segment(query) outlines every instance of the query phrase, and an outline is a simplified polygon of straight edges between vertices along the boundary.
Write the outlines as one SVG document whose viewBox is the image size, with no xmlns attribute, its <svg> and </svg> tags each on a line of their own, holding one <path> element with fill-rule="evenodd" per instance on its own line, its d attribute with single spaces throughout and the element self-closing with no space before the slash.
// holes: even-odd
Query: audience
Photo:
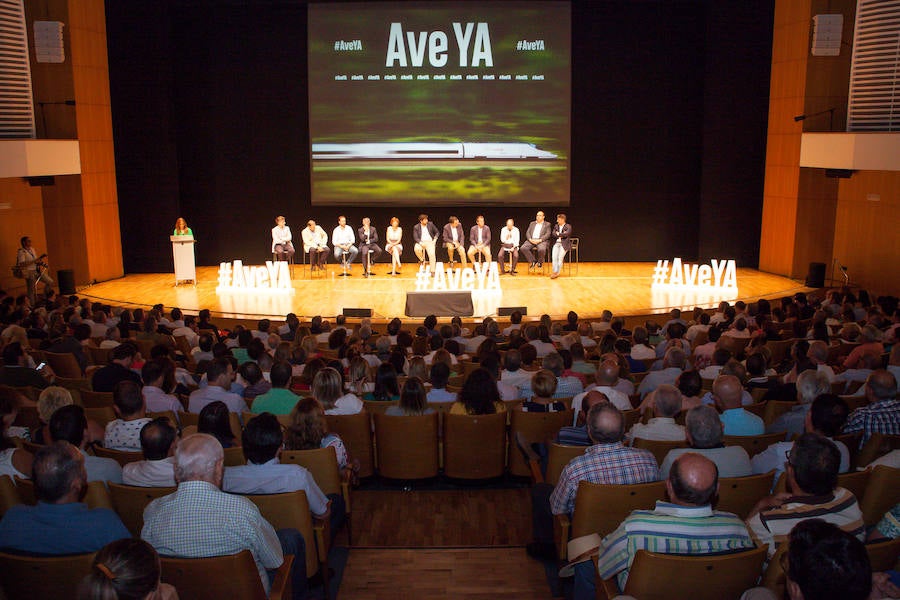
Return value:
<svg viewBox="0 0 900 600">
<path fill-rule="evenodd" d="M 10 439 L 9 430 L 17 415 L 20 401 L 19 394 L 12 388 L 5 386 L 0 386 L 0 476 L 6 475 L 12 478 L 16 476 L 26 479 L 31 478 L 33 457 L 29 452 L 18 448 L 16 444 Z"/>
<path fill-rule="evenodd" d="M 330 447 L 335 449 L 338 464 L 341 469 L 347 467 L 350 461 L 346 447 L 340 437 L 335 434 L 328 432 L 324 411 L 320 403 L 313 398 L 302 398 L 295 406 L 291 413 L 292 424 L 288 427 L 285 442 L 285 448 L 292 450 L 305 450 Z"/>
<path fill-rule="evenodd" d="M 267 412 L 277 415 L 285 415 L 289 414 L 300 398 L 289 389 L 292 373 L 292 367 L 288 362 L 280 361 L 273 364 L 270 372 L 271 384 L 271 389 L 263 394 L 256 396 L 252 403 L 251 409 L 256 414 Z"/>
<path fill-rule="evenodd" d="M 53 414 L 50 420 L 49 427 L 50 438 L 53 442 L 66 441 L 76 448 L 82 456 L 87 476 L 87 481 L 101 481 L 117 483 L 122 483 L 122 470 L 118 462 L 109 458 L 93 456 L 86 453 L 88 425 L 83 408 L 73 404 L 60 407 Z"/>
<path fill-rule="evenodd" d="M 141 370 L 141 377 L 143 384 L 141 391 L 145 403 L 145 407 L 148 412 L 160 412 L 171 411 L 177 415 L 184 407 L 177 397 L 165 391 L 174 385 L 174 364 L 166 357 L 146 361 Z M 171 377 L 170 385 L 167 385 L 167 380 Z"/>
<path fill-rule="evenodd" d="M 733 375 L 720 375 L 713 384 L 713 396 L 717 407 L 722 411 L 721 420 L 724 425 L 724 435 L 730 435 L 747 436 L 764 434 L 765 429 L 764 422 L 760 417 L 742 408 L 742 397 L 743 389 L 739 379 Z"/>
<path fill-rule="evenodd" d="M 654 417 L 649 419 L 648 424 L 636 423 L 626 437 L 633 442 L 636 439 L 643 439 L 661 441 L 685 441 L 685 428 L 675 422 L 675 417 L 681 412 L 682 402 L 681 392 L 674 385 L 664 384 L 649 394 L 648 398 L 652 396 L 653 413 Z"/>
<path fill-rule="evenodd" d="M 864 387 L 868 404 L 853 411 L 849 416 L 846 424 L 843 429 L 844 433 L 862 432 L 860 447 L 870 438 L 873 433 L 879 433 L 887 435 L 900 435 L 900 403 L 897 399 L 897 380 L 891 372 L 880 369 L 873 372 L 869 377 Z"/>
<path fill-rule="evenodd" d="M 231 362 L 227 358 L 219 357 L 214 360 L 208 365 L 206 373 L 208 384 L 205 388 L 201 387 L 190 394 L 188 405 L 188 411 L 192 413 L 200 413 L 205 406 L 216 401 L 224 403 L 228 410 L 239 414 L 248 411 L 247 404 L 241 396 L 230 391 L 232 383 L 235 378 L 235 372 Z"/>
<path fill-rule="evenodd" d="M 113 392 L 113 405 L 117 418 L 107 424 L 104 437 L 104 447 L 115 450 L 130 451 L 136 451 L 141 449 L 140 434 L 143 427 L 151 421 L 146 415 L 145 405 L 140 385 L 130 380 L 123 380 L 115 385 Z"/>
<path fill-rule="evenodd" d="M 785 433 L 789 436 L 803 433 L 808 414 L 812 403 L 817 397 L 830 392 L 830 385 L 826 375 L 814 370 L 805 370 L 798 375 L 796 381 L 796 393 L 799 404 L 791 408 L 791 410 L 781 415 L 765 429 L 767 433 Z"/>
<path fill-rule="evenodd" d="M 686 417 L 685 434 L 689 448 L 677 448 L 669 451 L 660 466 L 660 479 L 667 479 L 673 464 L 679 457 L 687 453 L 694 453 L 705 457 L 715 463 L 720 477 L 742 477 L 752 475 L 753 471 L 750 458 L 742 446 L 724 446 L 722 440 L 724 427 L 716 410 L 710 406 L 698 406 L 689 410 Z"/>
<path fill-rule="evenodd" d="M 429 407 L 425 385 L 420 377 L 414 376 L 410 376 L 406 381 L 401 391 L 399 404 L 395 406 L 391 406 L 386 409 L 385 414 L 391 416 L 413 416 L 434 413 L 434 409 Z"/>
<path fill-rule="evenodd" d="M 356 414 L 363 410 L 363 402 L 354 393 L 345 393 L 343 387 L 343 379 L 339 371 L 329 366 L 317 372 L 313 381 L 312 389 L 313 397 L 319 401 L 325 410 L 325 414 L 338 415 Z"/>
<path fill-rule="evenodd" d="M 177 600 L 179 594 L 171 584 L 161 582 L 161 568 L 159 556 L 151 545 L 141 539 L 123 539 L 109 543 L 101 549 L 94 558 L 90 573 L 84 577 L 78 588 L 77 600 Z"/>
<path fill-rule="evenodd" d="M 132 462 L 125 465 L 122 470 L 123 483 L 127 485 L 146 487 L 170 487 L 175 486 L 174 473 L 174 455 L 178 439 L 177 431 L 167 418 L 163 417 L 152 420 L 140 430 L 140 444 L 144 460 Z"/>
<path fill-rule="evenodd" d="M 94 392 L 112 392 L 120 381 L 131 381 L 141 386 L 141 376 L 132 369 L 138 349 L 131 343 L 122 343 L 111 351 L 109 364 L 95 371 L 92 376 L 91 385 Z"/>
</svg>

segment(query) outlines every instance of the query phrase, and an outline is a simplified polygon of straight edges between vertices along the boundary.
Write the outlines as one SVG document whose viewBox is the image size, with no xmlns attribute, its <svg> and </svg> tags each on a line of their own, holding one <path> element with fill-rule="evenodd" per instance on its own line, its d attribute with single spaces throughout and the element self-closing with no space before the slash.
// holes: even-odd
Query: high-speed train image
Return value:
<svg viewBox="0 0 900 600">
<path fill-rule="evenodd" d="M 396 160 L 419 159 L 478 159 L 509 160 L 558 159 L 557 154 L 539 149 L 533 144 L 516 142 L 506 143 L 480 143 L 460 142 L 450 143 L 397 142 L 393 143 L 351 143 L 347 144 L 321 143 L 312 144 L 312 160 Z"/>
</svg>

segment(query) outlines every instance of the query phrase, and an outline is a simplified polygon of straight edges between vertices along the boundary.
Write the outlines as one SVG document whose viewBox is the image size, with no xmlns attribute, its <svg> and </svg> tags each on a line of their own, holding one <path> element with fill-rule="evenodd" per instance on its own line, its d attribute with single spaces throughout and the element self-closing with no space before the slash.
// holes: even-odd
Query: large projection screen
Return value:
<svg viewBox="0 0 900 600">
<path fill-rule="evenodd" d="M 571 11 L 569 2 L 438 2 L 309 3 L 309 107 L 311 154 L 311 204 L 318 205 L 481 206 L 511 204 L 569 205 L 570 191 Z"/>
</svg>

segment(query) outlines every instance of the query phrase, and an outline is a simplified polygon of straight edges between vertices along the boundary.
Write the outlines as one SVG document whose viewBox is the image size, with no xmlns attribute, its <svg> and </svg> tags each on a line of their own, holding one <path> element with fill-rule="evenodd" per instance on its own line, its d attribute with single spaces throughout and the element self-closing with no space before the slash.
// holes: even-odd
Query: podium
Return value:
<svg viewBox="0 0 900 600">
<path fill-rule="evenodd" d="M 196 275 L 194 245 L 196 241 L 192 235 L 173 235 L 169 237 L 172 243 L 175 279 L 176 287 L 179 282 L 190 281 L 196 286 Z"/>
</svg>

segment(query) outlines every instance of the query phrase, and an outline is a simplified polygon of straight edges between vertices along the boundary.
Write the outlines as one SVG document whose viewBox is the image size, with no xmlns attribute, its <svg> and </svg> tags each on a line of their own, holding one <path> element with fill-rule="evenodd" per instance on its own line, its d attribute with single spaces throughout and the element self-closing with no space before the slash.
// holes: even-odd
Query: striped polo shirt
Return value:
<svg viewBox="0 0 900 600">
<path fill-rule="evenodd" d="M 748 520 L 748 525 L 760 541 L 769 545 L 769 556 L 773 555 L 778 545 L 787 539 L 790 532 L 797 523 L 806 519 L 819 518 L 838 527 L 864 542 L 865 536 L 865 527 L 861 511 L 854 495 L 846 489 L 839 487 L 832 493 L 825 496 L 792 496 L 781 507 L 763 511 Z"/>
</svg>

